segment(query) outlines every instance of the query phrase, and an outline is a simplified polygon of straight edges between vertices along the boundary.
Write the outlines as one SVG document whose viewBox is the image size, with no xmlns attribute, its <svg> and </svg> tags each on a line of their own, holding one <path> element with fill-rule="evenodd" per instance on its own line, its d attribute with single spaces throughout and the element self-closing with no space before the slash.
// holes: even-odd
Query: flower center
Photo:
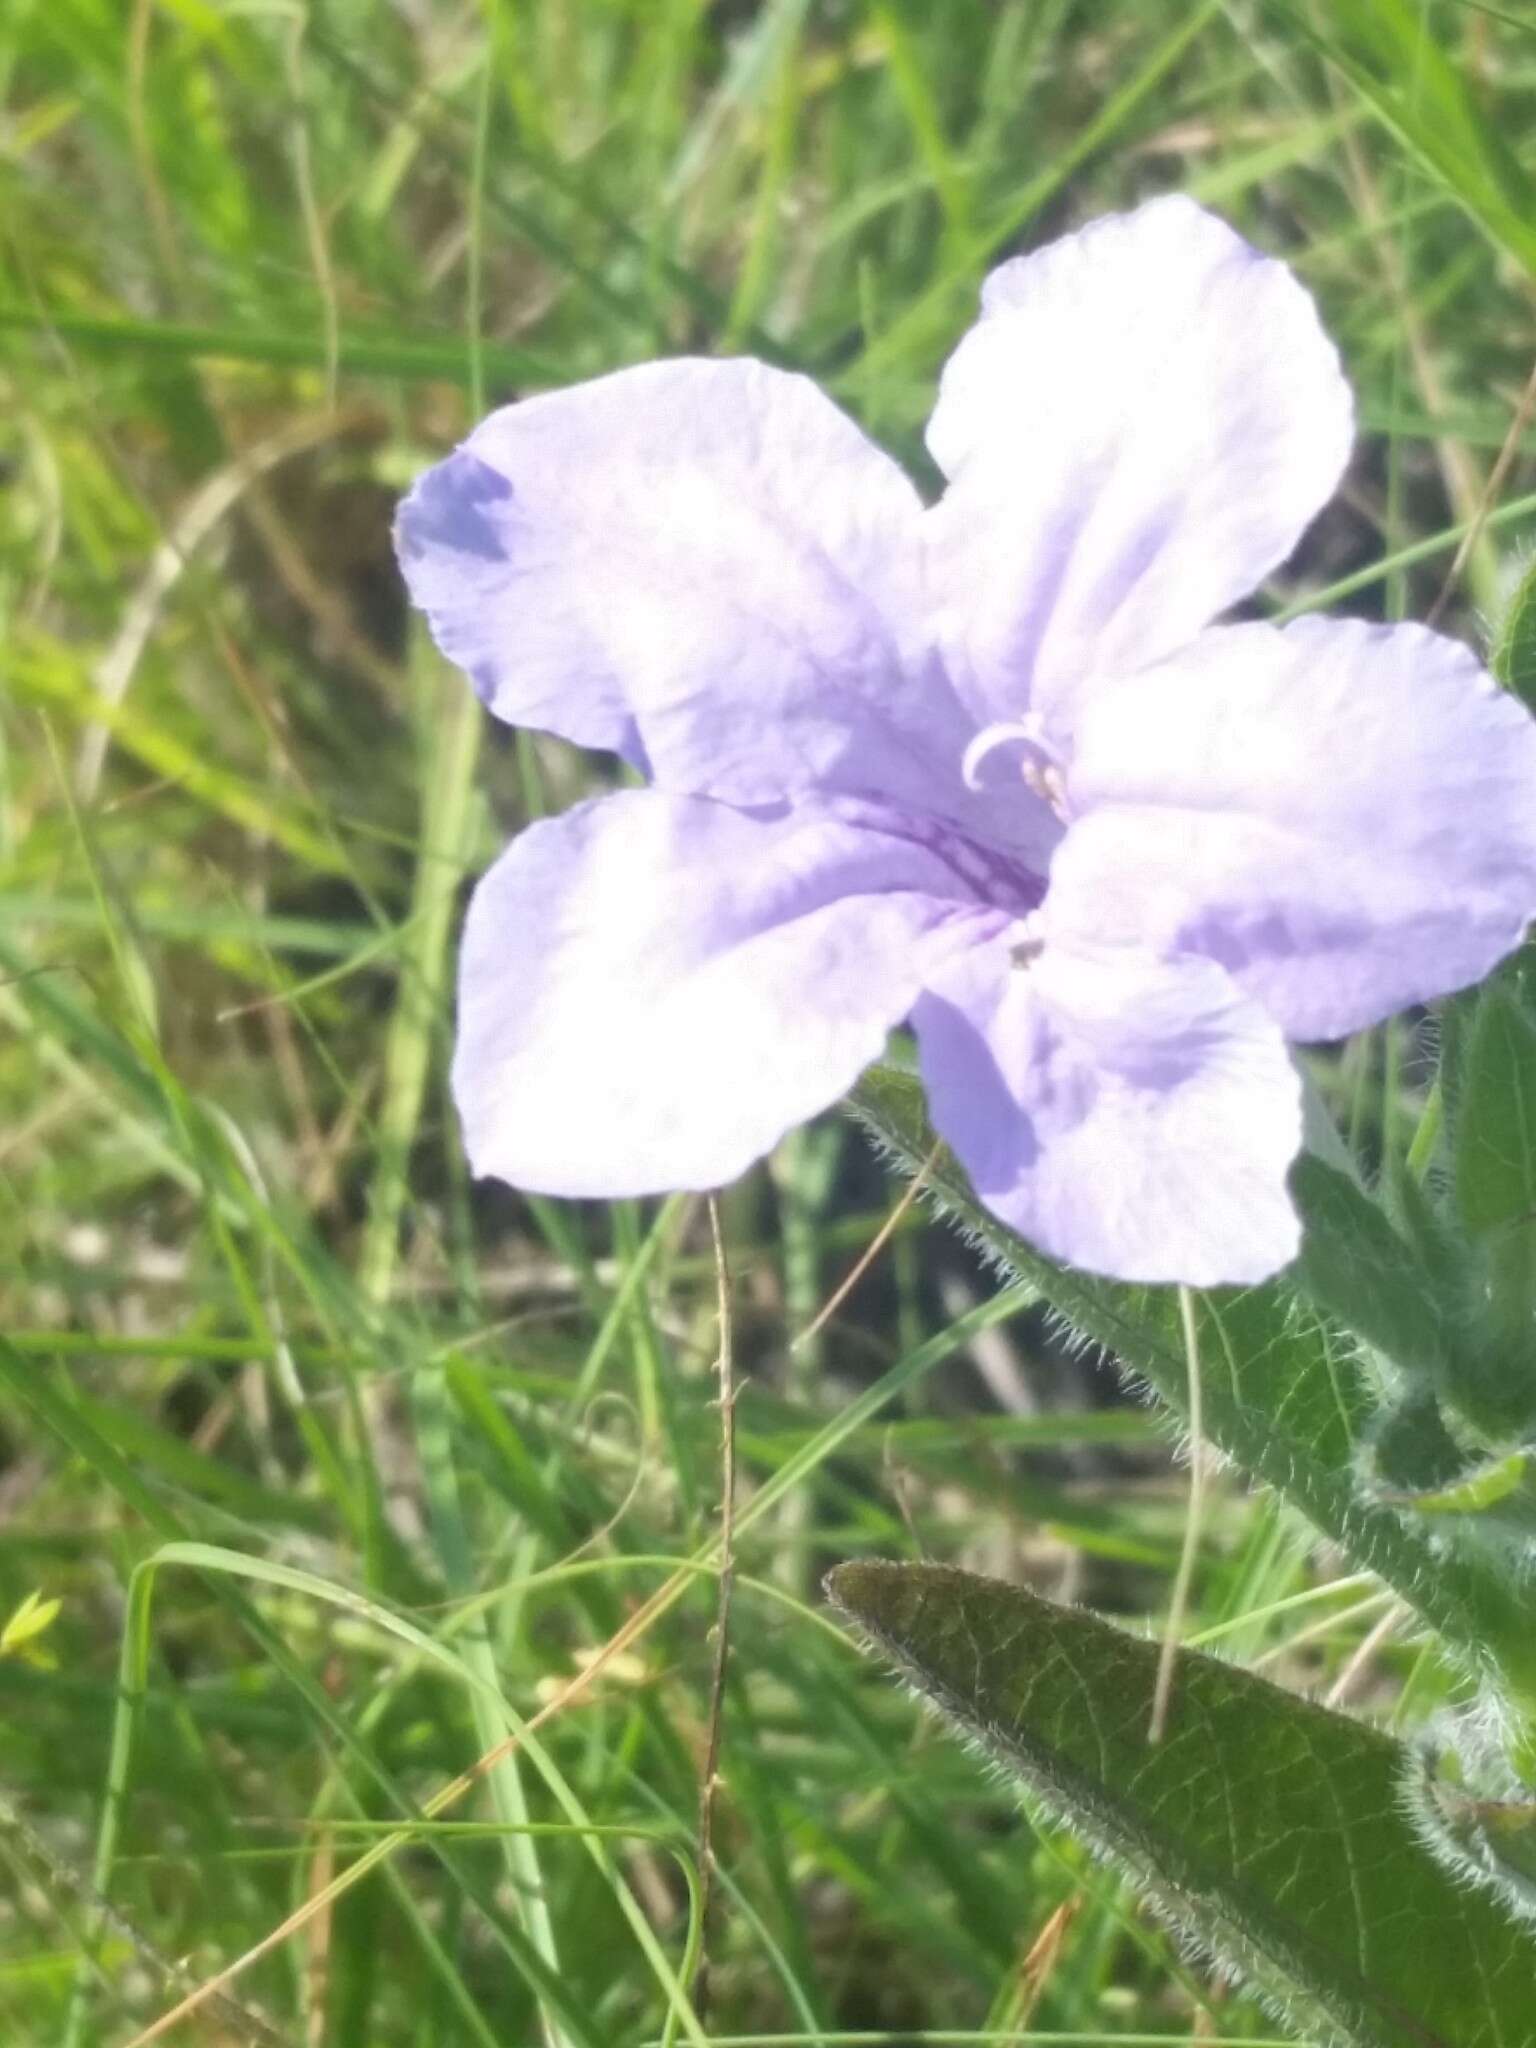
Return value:
<svg viewBox="0 0 1536 2048">
<path fill-rule="evenodd" d="M 984 788 L 984 766 L 1005 749 L 1016 754 L 1019 777 L 1031 792 L 1049 805 L 1057 818 L 1065 822 L 1068 816 L 1066 773 L 1061 759 L 1045 738 L 1041 716 L 1032 713 L 1019 720 L 993 723 L 980 730 L 969 743 L 962 758 L 962 776 L 967 786 L 975 791 Z"/>
</svg>

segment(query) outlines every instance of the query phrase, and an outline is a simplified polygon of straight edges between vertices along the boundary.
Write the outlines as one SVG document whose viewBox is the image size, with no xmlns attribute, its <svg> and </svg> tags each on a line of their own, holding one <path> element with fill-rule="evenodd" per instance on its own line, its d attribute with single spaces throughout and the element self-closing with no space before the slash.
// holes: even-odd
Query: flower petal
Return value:
<svg viewBox="0 0 1536 2048">
<path fill-rule="evenodd" d="M 951 847 L 885 831 L 881 817 L 856 808 L 746 814 L 707 800 L 632 790 L 590 803 L 524 831 L 483 879 L 470 905 L 461 960 L 459 1031 L 452 1079 L 473 1169 L 546 1194 L 612 1196 L 721 1185 L 735 1177 L 797 1123 L 836 1099 L 883 1049 L 888 1031 L 906 1015 L 927 972 L 976 931 L 1008 922 L 982 904 L 995 875 L 968 877 Z"/>
<path fill-rule="evenodd" d="M 444 653 L 468 672 L 485 701 L 502 717 L 615 751 L 652 772 L 660 786 L 750 805 L 817 788 L 926 801 L 937 788 L 964 806 L 959 763 L 973 728 L 928 647 L 919 590 L 921 502 L 909 481 L 812 382 L 750 361 L 679 360 L 644 365 L 499 410 L 417 485 L 400 509 L 397 540 L 405 576 Z"/>
<path fill-rule="evenodd" d="M 1052 863 L 1049 903 L 1053 927 L 1095 940 L 1206 954 L 1223 964 L 1294 1040 L 1336 1038 L 1417 1002 L 1478 980 L 1518 943 L 1536 908 L 1536 724 L 1460 644 L 1417 627 L 1302 619 L 1282 630 L 1258 624 L 1212 630 L 1157 671 L 1101 695 L 1085 710 L 1068 779 L 1072 824 Z"/>
<path fill-rule="evenodd" d="M 1048 941 L 1026 967 L 1016 965 L 1007 941 L 973 949 L 941 969 L 913 1012 L 933 1120 L 966 1169 L 981 1200 L 1030 1242 L 1073 1265 L 1127 1280 L 1198 1285 L 1257 1281 L 1287 1263 L 1299 1246 L 1299 1226 L 1284 1185 L 1301 1137 L 1300 1082 L 1276 1026 L 1212 963 L 1125 950 L 1069 947 Z"/>
<path fill-rule="evenodd" d="M 1217 218 L 1177 195 L 1104 220 L 996 271 L 983 289 L 983 316 L 950 358 L 928 434 L 931 449 L 953 485 L 929 519 L 940 632 L 959 691 L 982 722 L 1036 710 L 1065 732 L 1076 700 L 1101 676 L 1131 673 L 1184 643 L 1282 562 L 1339 481 L 1353 432 L 1350 395 L 1310 297 L 1281 263 L 1264 257 Z"/>
</svg>

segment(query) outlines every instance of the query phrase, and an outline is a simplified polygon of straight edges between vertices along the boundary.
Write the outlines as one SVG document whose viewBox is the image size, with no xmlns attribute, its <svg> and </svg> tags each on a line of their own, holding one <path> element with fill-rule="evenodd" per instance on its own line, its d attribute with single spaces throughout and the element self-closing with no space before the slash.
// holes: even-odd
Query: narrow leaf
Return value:
<svg viewBox="0 0 1536 2048">
<path fill-rule="evenodd" d="M 0 333 L 19 331 L 109 356 L 126 356 L 141 360 L 253 362 L 271 367 L 324 368 L 326 357 L 324 337 L 291 327 L 194 326 L 132 317 L 91 315 L 0 300 Z M 470 356 L 461 336 L 442 340 L 363 335 L 348 331 L 339 340 L 337 366 L 342 373 L 403 380 L 470 380 Z M 503 343 L 489 343 L 484 350 L 484 371 L 499 383 L 517 389 L 550 387 L 567 380 L 561 363 Z"/>
<path fill-rule="evenodd" d="M 1475 1456 L 1449 1432 L 1435 1393 L 1414 1388 L 1404 1399 L 1383 1409 L 1373 1422 L 1370 1434 L 1368 1463 L 1379 1497 L 1407 1506 L 1423 1498 L 1451 1490 L 1468 1480 L 1477 1468 Z"/>
<path fill-rule="evenodd" d="M 1511 995 L 1495 983 L 1480 997 L 1466 1056 L 1455 1146 L 1455 1189 L 1458 1208 L 1469 1230 L 1479 1235 L 1536 1218 L 1536 1028 Z"/>
<path fill-rule="evenodd" d="M 1404 1810 L 1404 1785 L 1423 1767 L 1392 1739 L 1213 1659 L 1187 1652 L 1178 1661 L 1167 1731 L 1157 1746 L 1147 1741 L 1160 1650 L 1082 1612 L 1059 1608 L 1021 1589 L 941 1566 L 854 1562 L 833 1571 L 828 1593 L 927 1698 L 1134 1882 L 1160 1914 L 1228 1965 L 1289 2025 L 1356 2048 L 1510 2048 L 1531 2038 L 1536 1947 L 1490 1895 L 1463 1885 L 1423 1846 Z"/>
<path fill-rule="evenodd" d="M 1383 1353 L 1400 1370 L 1440 1383 L 1454 1338 L 1454 1322 L 1432 1287 L 1432 1271 L 1394 1227 L 1383 1208 L 1348 1175 L 1310 1154 L 1303 1154 L 1292 1171 L 1291 1189 L 1306 1222 L 1305 1241 L 1296 1268 L 1297 1281 L 1314 1302 Z"/>
<path fill-rule="evenodd" d="M 1313 10 L 1297 0 L 1282 0 L 1283 9 L 1297 33 L 1321 50 L 1436 183 L 1500 246 L 1531 271 L 1536 271 L 1536 197 L 1529 174 L 1507 138 L 1476 103 L 1462 67 L 1432 31 L 1420 0 L 1340 0 L 1328 10 Z"/>
<path fill-rule="evenodd" d="M 1530 1334 L 1536 1310 L 1536 1022 L 1530 1009 L 1529 975 L 1518 961 L 1481 991 L 1465 1036 L 1454 1136 L 1454 1192 L 1456 1209 L 1481 1258 L 1476 1298 L 1480 1340 L 1472 1356 L 1458 1362 L 1454 1393 L 1467 1416 L 1495 1438 L 1527 1435 L 1536 1423 L 1536 1368 L 1531 1355 Z"/>
<path fill-rule="evenodd" d="M 1519 1450 L 1480 1465 L 1471 1472 L 1440 1488 L 1397 1495 L 1403 1505 L 1420 1514 L 1464 1514 L 1485 1512 L 1509 1500 L 1526 1481 L 1531 1452 Z"/>
<path fill-rule="evenodd" d="M 1536 710 L 1536 559 L 1525 567 L 1502 619 L 1490 651 L 1490 665 L 1498 680 L 1517 695 L 1529 706 Z"/>
<path fill-rule="evenodd" d="M 1526 1162 L 1536 1157 L 1536 1146 L 1522 1138 L 1516 1103 L 1525 1091 L 1519 1072 L 1509 1070 L 1508 1052 L 1536 1061 L 1536 1031 L 1513 1013 L 1494 1060 L 1480 1055 L 1476 1027 L 1457 1124 L 1459 1146 L 1482 1143 L 1490 1150 L 1485 1166 L 1502 1228 L 1498 1242 L 1481 1248 L 1456 1229 L 1454 1219 L 1433 1217 L 1415 1208 L 1411 1182 L 1400 1191 L 1413 1242 L 1401 1235 L 1383 1208 L 1348 1175 L 1305 1153 L 1292 1169 L 1291 1188 L 1306 1226 L 1303 1247 L 1294 1269 L 1295 1282 L 1316 1305 L 1377 1350 L 1420 1393 L 1438 1393 L 1467 1420 L 1496 1439 L 1522 1433 L 1536 1414 L 1536 1384 L 1518 1337 L 1536 1303 L 1536 1229 L 1536 1192 L 1526 1195 Z M 1507 1303 L 1497 1297 L 1507 1279 L 1516 1291 Z"/>
<path fill-rule="evenodd" d="M 0 1631 L 0 1656 L 19 1654 L 36 1645 L 37 1640 L 50 1628 L 61 1609 L 61 1601 L 57 1598 L 43 1599 L 35 1590 L 28 1593 Z"/>
</svg>

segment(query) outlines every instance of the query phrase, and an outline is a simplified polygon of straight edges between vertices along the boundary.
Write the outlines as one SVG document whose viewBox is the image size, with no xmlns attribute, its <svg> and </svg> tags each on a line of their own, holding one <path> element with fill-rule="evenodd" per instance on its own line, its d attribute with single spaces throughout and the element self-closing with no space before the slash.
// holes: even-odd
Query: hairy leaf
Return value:
<svg viewBox="0 0 1536 2048">
<path fill-rule="evenodd" d="M 1499 680 L 1532 708 L 1536 710 L 1536 559 L 1526 565 L 1501 621 L 1489 653 L 1490 666 Z"/>
<path fill-rule="evenodd" d="M 1478 1469 L 1478 1460 L 1449 1432 L 1435 1394 L 1415 1388 L 1401 1401 L 1383 1409 L 1372 1424 L 1369 1443 L 1369 1465 L 1380 1494 L 1402 1496 L 1402 1505 L 1417 1505 L 1421 1499 L 1441 1492 L 1448 1493 L 1469 1480 Z"/>
<path fill-rule="evenodd" d="M 1383 1208 L 1349 1176 L 1305 1152 L 1292 1170 L 1291 1186 L 1307 1228 L 1293 1278 L 1314 1303 L 1372 1346 L 1419 1389 L 1434 1389 L 1469 1421 L 1498 1440 L 1524 1430 L 1536 1414 L 1536 1377 L 1525 1362 L 1524 1332 L 1536 1295 L 1527 1290 L 1535 1277 L 1536 1125 L 1527 1133 L 1527 1099 L 1536 1108 L 1536 1030 L 1515 1012 L 1511 1000 L 1490 988 L 1472 1033 L 1457 1121 L 1458 1184 L 1465 1209 L 1480 1203 L 1494 1211 L 1499 1236 L 1482 1245 L 1471 1242 L 1453 1217 L 1411 1211 L 1412 1183 L 1399 1190 L 1416 1241 L 1401 1235 Z"/>
<path fill-rule="evenodd" d="M 1432 1385 L 1441 1383 L 1456 1337 L 1455 1322 L 1433 1284 L 1435 1273 L 1396 1230 L 1383 1208 L 1348 1174 L 1305 1152 L 1292 1170 L 1291 1187 L 1308 1225 L 1295 1271 L 1298 1283 L 1314 1302 L 1374 1346 L 1406 1374 L 1422 1374 Z"/>
<path fill-rule="evenodd" d="M 1536 1713 L 1536 1632 L 1505 1547 L 1466 1528 L 1452 1550 L 1426 1524 L 1368 1495 L 1359 1478 L 1360 1453 L 1379 1403 L 1352 1339 L 1312 1312 L 1283 1280 L 1250 1289 L 1207 1291 L 1198 1306 L 1206 1434 L 1224 1453 L 1307 1515 L 1357 1563 L 1377 1571 L 1474 1667 L 1494 1661 L 1506 1685 Z M 1187 1405 L 1187 1370 L 1174 1290 L 1110 1282 L 1054 1264 L 1025 1243 L 977 1203 L 957 1162 L 943 1150 L 926 1173 L 930 1193 L 1006 1271 L 1032 1281 L 1078 1333 L 1108 1349 L 1182 1413 Z M 925 1163 L 934 1145 L 916 1078 L 884 1066 L 869 1073 L 852 1100 L 855 1113 L 908 1173 Z"/>
<path fill-rule="evenodd" d="M 1405 1810 L 1404 1784 L 1423 1767 L 1392 1739 L 1211 1658 L 1184 1652 L 1177 1661 L 1167 1731 L 1155 1747 L 1148 1741 L 1159 1647 L 1012 1586 L 945 1567 L 861 1562 L 839 1566 L 828 1579 L 828 1593 L 934 1704 L 1128 1875 L 1163 1915 L 1240 1974 L 1290 2024 L 1351 2048 L 1512 2048 L 1530 2041 L 1536 2016 L 1536 1946 L 1487 1893 L 1462 1885 L 1422 1844 Z"/>
<path fill-rule="evenodd" d="M 1458 1208 L 1468 1229 L 1478 1236 L 1531 1222 L 1536 1215 L 1536 1026 L 1509 992 L 1494 983 L 1479 998 L 1467 1054 L 1455 1146 L 1455 1188 Z"/>
<path fill-rule="evenodd" d="M 1474 1354 L 1457 1362 L 1455 1394 L 1468 1416 L 1494 1434 L 1524 1435 L 1536 1422 L 1536 1372 L 1529 1339 L 1536 1307 L 1536 1020 L 1531 1013 L 1528 970 L 1517 961 L 1479 993 L 1466 1034 L 1454 1138 L 1454 1188 L 1456 1209 L 1482 1260 L 1477 1293 L 1482 1339 Z"/>
</svg>

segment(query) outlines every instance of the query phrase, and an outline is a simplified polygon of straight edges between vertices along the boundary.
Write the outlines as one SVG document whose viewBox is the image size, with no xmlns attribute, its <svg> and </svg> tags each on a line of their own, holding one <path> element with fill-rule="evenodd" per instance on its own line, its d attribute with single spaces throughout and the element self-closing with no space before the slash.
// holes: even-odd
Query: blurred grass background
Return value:
<svg viewBox="0 0 1536 2048">
<path fill-rule="evenodd" d="M 1447 622 L 1476 636 L 1531 532 L 1536 435 L 1516 418 L 1534 347 L 1536 16 L 1461 0 L 761 0 L 10 0 L 0 28 L 0 1619 L 39 1597 L 0 1646 L 0 2039 L 118 2045 L 301 1908 L 305 1923 L 261 1954 L 177 2038 L 291 2044 L 597 2044 L 834 2036 L 1260 2040 L 1265 2021 L 1192 1964 L 1062 1836 L 1047 1836 L 841 1639 L 818 1607 L 820 1570 L 859 1551 L 968 1561 L 1139 1619 L 1161 1613 L 1182 1522 L 1184 1481 L 1146 1412 L 915 1212 L 820 1334 L 789 1348 L 880 1226 L 897 1192 L 837 1118 L 802 1133 L 721 1203 L 734 1306 L 740 1493 L 706 1988 L 697 1975 L 699 1782 L 709 1749 L 721 1483 L 715 1259 L 701 1203 L 567 1207 L 468 1184 L 445 1089 L 455 925 L 465 887 L 519 822 L 579 795 L 594 770 L 558 745 L 493 729 L 407 620 L 387 541 L 396 494 L 488 405 L 666 351 L 748 351 L 811 371 L 915 468 L 935 374 L 999 257 L 1158 190 L 1186 189 L 1300 267 L 1346 355 L 1366 431 L 1346 490 L 1263 604 L 1422 615 L 1475 522 Z M 1267 1503 L 1222 1480 L 1207 1526 L 1196 1625 L 1251 1662 L 1411 1718 L 1437 1695 L 1434 1660 L 1380 1630 L 1389 1606 Z M 1417 1099 L 1411 1039 L 1382 1034 L 1347 1049 L 1335 1080 L 1357 1136 L 1377 1152 L 1406 1144 Z M 432 1819 L 440 1790 L 549 1703 L 627 1627 L 587 1688 Z M 398 1823 L 406 1837 L 329 1896 Z"/>
</svg>

